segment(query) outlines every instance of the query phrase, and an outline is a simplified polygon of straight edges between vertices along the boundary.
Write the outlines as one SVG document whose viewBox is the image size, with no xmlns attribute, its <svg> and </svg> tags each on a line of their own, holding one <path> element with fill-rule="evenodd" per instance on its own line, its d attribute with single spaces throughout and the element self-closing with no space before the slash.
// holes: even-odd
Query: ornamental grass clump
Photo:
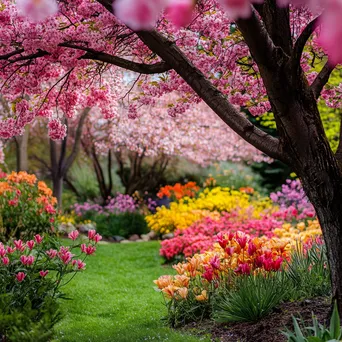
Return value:
<svg viewBox="0 0 342 342">
<path fill-rule="evenodd" d="M 22 171 L 18 173 L 14 172 L 8 175 L 4 174 L 0 181 L 0 241 L 5 242 L 11 238 L 20 239 L 32 239 L 35 234 L 40 234 L 47 233 L 51 234 L 55 231 L 57 218 L 57 202 L 56 198 L 52 196 L 52 190 L 43 182 L 37 180 L 36 176 Z"/>
<path fill-rule="evenodd" d="M 86 265 L 85 260 L 88 256 L 95 253 L 97 243 L 103 238 L 93 230 L 89 231 L 87 243 L 81 243 L 77 241 L 79 233 L 75 230 L 68 235 L 72 242 L 71 246 L 63 246 L 60 241 L 50 236 L 36 234 L 32 240 L 15 240 L 6 244 L 0 243 L 0 340 L 7 341 L 47 341 L 53 335 L 53 327 L 60 317 L 60 313 L 58 309 L 58 298 L 65 298 L 61 291 L 62 287 L 72 280 L 76 274 L 84 270 Z"/>
</svg>

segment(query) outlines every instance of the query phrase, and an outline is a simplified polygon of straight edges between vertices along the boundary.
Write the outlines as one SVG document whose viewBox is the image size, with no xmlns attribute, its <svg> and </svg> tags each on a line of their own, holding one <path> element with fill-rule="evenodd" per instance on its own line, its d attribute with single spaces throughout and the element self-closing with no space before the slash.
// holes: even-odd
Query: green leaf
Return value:
<svg viewBox="0 0 342 342">
<path fill-rule="evenodd" d="M 337 305 L 336 300 L 334 303 L 334 307 L 332 316 L 330 322 L 330 335 L 332 338 L 337 339 L 340 337 L 341 331 L 340 324 L 340 320 Z"/>
</svg>

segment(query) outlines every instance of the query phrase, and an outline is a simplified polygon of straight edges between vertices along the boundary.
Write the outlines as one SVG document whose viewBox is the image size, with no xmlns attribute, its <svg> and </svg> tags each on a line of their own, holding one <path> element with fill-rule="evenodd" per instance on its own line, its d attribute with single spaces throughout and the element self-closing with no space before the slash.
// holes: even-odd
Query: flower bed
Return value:
<svg viewBox="0 0 342 342">
<path fill-rule="evenodd" d="M 170 260 L 177 258 L 182 258 L 192 256 L 196 253 L 202 253 L 212 248 L 215 237 L 220 232 L 224 233 L 241 231 L 255 237 L 264 236 L 273 237 L 272 229 L 282 226 L 282 222 L 275 219 L 266 217 L 259 220 L 254 219 L 243 221 L 240 218 L 236 213 L 222 213 L 222 216 L 218 219 L 213 219 L 208 217 L 196 222 L 187 229 L 183 230 L 176 230 L 174 238 L 162 241 L 161 246 L 160 253 L 165 259 Z"/>
<path fill-rule="evenodd" d="M 169 209 L 165 207 L 157 208 L 156 214 L 146 216 L 146 220 L 150 229 L 162 234 L 175 231 L 177 229 L 187 229 L 195 222 L 207 216 L 211 216 L 213 212 L 217 219 L 220 217 L 219 213 L 223 212 L 234 213 L 242 218 L 259 219 L 272 211 L 276 211 L 277 207 L 273 206 L 270 198 L 260 198 L 257 196 L 252 196 L 244 191 L 238 191 L 227 188 L 216 187 L 212 189 L 205 188 L 196 198 L 191 198 L 185 197 L 176 202 L 172 202 Z"/>
</svg>

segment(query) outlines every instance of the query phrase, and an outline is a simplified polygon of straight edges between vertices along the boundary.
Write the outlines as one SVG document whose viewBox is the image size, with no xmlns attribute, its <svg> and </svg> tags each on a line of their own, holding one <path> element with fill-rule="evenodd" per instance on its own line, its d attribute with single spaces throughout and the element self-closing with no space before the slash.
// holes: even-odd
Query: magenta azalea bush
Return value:
<svg viewBox="0 0 342 342">
<path fill-rule="evenodd" d="M 58 321 L 59 315 L 57 299 L 64 296 L 60 289 L 71 280 L 76 274 L 85 270 L 86 266 L 85 259 L 95 253 L 97 243 L 103 238 L 92 229 L 88 234 L 87 243 L 80 243 L 78 239 L 79 231 L 73 231 L 68 235 L 72 242 L 70 246 L 63 246 L 60 241 L 47 235 L 43 236 L 36 234 L 32 240 L 25 241 L 15 240 L 6 244 L 0 243 L 0 340 L 9 341 L 46 341 L 52 336 L 54 324 Z"/>
</svg>

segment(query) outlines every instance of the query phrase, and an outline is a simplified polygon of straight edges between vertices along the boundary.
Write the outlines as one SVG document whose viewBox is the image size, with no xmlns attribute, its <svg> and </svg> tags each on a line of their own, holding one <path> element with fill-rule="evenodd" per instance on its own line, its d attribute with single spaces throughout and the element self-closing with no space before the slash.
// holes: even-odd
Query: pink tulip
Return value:
<svg viewBox="0 0 342 342">
<path fill-rule="evenodd" d="M 18 282 L 21 282 L 25 279 L 26 275 L 24 272 L 19 272 L 16 274 L 16 278 Z"/>
<path fill-rule="evenodd" d="M 58 251 L 51 249 L 45 253 L 49 256 L 49 258 L 53 259 L 55 256 L 56 258 L 57 252 Z"/>
<path fill-rule="evenodd" d="M 73 256 L 73 254 L 72 253 L 68 251 L 68 252 L 63 253 L 59 253 L 59 257 L 64 264 L 68 264 L 71 260 Z"/>
<path fill-rule="evenodd" d="M 257 249 L 254 243 L 252 242 L 251 241 L 248 245 L 248 254 L 251 256 L 255 253 Z"/>
<path fill-rule="evenodd" d="M 4 265 L 8 265 L 10 261 L 8 257 L 4 257 L 3 256 L 2 261 Z"/>
<path fill-rule="evenodd" d="M 84 269 L 85 269 L 86 264 L 83 262 L 81 261 L 83 260 L 78 259 L 77 262 L 77 267 L 79 270 Z"/>
<path fill-rule="evenodd" d="M 21 261 L 23 265 L 31 266 L 33 264 L 34 260 L 34 256 L 26 256 L 22 255 L 20 258 L 20 262 Z"/>
<path fill-rule="evenodd" d="M 74 241 L 75 240 L 77 239 L 79 235 L 79 231 L 77 230 L 75 230 L 70 233 L 68 235 L 69 238 Z"/>
<path fill-rule="evenodd" d="M 220 259 L 216 254 L 210 261 L 210 265 L 211 265 L 213 269 L 219 269 L 220 267 Z"/>
<path fill-rule="evenodd" d="M 82 244 L 81 247 L 82 252 L 88 255 L 89 255 L 93 254 L 96 250 L 96 247 L 94 247 L 90 245 L 86 246 L 85 244 Z"/>
<path fill-rule="evenodd" d="M 96 242 L 94 243 L 98 243 L 101 239 L 102 241 L 102 236 L 101 235 L 97 233 L 94 237 L 93 240 Z"/>
<path fill-rule="evenodd" d="M 6 248 L 8 254 L 11 254 L 15 252 L 15 248 L 13 248 L 9 246 Z"/>
<path fill-rule="evenodd" d="M 34 240 L 31 240 L 26 243 L 26 244 L 29 249 L 32 250 L 35 244 Z"/>
<path fill-rule="evenodd" d="M 14 242 L 13 242 L 15 246 L 15 247 L 18 251 L 23 252 L 25 250 L 25 246 L 22 241 L 23 240 L 14 240 Z"/>
<path fill-rule="evenodd" d="M 94 230 L 89 230 L 88 232 L 88 236 L 89 240 L 93 240 L 96 234 L 96 231 Z"/>
<path fill-rule="evenodd" d="M 5 248 L 1 247 L 3 248 L 0 248 L 0 257 L 4 257 L 5 256 L 7 252 Z"/>
<path fill-rule="evenodd" d="M 39 273 L 41 277 L 43 277 L 48 276 L 46 275 L 50 272 L 48 270 L 44 271 L 42 269 Z"/>
<path fill-rule="evenodd" d="M 40 244 L 42 242 L 43 238 L 43 237 L 38 234 L 37 233 L 34 237 L 35 240 L 37 244 Z"/>
</svg>

